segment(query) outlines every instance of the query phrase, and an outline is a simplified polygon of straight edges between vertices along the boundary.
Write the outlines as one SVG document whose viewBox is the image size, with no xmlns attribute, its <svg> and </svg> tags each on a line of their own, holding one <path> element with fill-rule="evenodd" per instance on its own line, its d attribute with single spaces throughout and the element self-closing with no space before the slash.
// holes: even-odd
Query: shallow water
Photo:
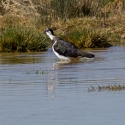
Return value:
<svg viewBox="0 0 125 125">
<path fill-rule="evenodd" d="M 58 58 L 53 54 L 52 50 L 42 53 L 32 53 L 0 54 L 0 125 L 64 125 L 103 125 L 115 125 L 119 124 L 121 125 L 125 125 L 125 90 L 119 91 L 107 91 L 109 90 L 99 91 L 97 90 L 90 92 L 87 90 L 92 86 L 96 87 L 100 86 L 111 85 L 125 85 L 125 47 L 112 47 L 112 48 L 100 50 L 91 50 L 97 57 L 93 60 L 82 60 L 69 63 L 60 63 Z"/>
</svg>

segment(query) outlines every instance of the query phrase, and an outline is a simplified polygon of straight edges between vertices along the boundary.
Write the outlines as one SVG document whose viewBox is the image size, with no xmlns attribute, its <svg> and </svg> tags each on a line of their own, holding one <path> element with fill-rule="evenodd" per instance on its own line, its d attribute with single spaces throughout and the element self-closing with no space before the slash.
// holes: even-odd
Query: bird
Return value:
<svg viewBox="0 0 125 125">
<path fill-rule="evenodd" d="M 80 58 L 92 58 L 92 59 L 96 56 L 92 54 L 81 50 L 75 45 L 72 43 L 68 41 L 66 41 L 61 38 L 56 36 L 51 28 L 46 28 L 44 32 L 50 39 L 52 42 L 52 49 L 56 56 L 62 61 L 70 61 L 75 58 L 77 59 Z"/>
</svg>

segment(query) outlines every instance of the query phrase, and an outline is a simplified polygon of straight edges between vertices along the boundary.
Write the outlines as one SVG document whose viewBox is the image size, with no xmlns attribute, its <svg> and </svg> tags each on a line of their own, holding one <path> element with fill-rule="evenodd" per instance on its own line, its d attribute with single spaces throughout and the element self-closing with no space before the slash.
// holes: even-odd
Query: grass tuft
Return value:
<svg viewBox="0 0 125 125">
<path fill-rule="evenodd" d="M 85 28 L 83 29 L 79 30 L 81 29 L 76 30 L 76 29 L 71 31 L 64 36 L 64 38 L 68 41 L 70 41 L 80 48 L 89 48 L 87 47 L 94 48 L 101 48 L 110 47 L 111 45 L 109 42 L 108 35 L 106 33 L 102 33 L 102 31 L 93 29 L 94 28 Z"/>
<path fill-rule="evenodd" d="M 12 52 L 17 51 L 21 52 L 36 51 L 42 51 L 46 50 L 46 49 L 48 45 L 47 41 L 45 41 L 45 38 L 40 32 L 30 28 L 19 26 L 10 26 L 6 28 L 1 30 L 0 33 L 0 51 L 3 52 Z"/>
</svg>

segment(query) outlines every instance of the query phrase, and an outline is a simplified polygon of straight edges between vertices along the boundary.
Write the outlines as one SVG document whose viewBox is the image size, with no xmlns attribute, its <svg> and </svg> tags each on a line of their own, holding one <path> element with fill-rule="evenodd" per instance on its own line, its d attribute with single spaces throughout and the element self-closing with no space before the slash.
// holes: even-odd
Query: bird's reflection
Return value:
<svg viewBox="0 0 125 125">
<path fill-rule="evenodd" d="M 77 63 L 81 64 L 80 63 L 92 62 L 96 59 L 90 59 L 82 58 L 80 59 L 73 59 L 69 61 L 60 61 L 53 64 L 53 69 L 54 69 L 67 68 L 65 66 L 73 64 L 79 64 Z"/>
<path fill-rule="evenodd" d="M 65 65 L 69 65 L 74 62 L 68 61 L 60 61 L 55 63 L 54 63 L 51 69 L 48 74 L 48 87 L 47 85 L 48 90 L 48 94 L 52 99 L 54 97 L 55 87 L 55 86 L 59 84 L 59 78 L 58 74 L 59 70 L 56 69 L 61 69 L 65 67 Z"/>
<path fill-rule="evenodd" d="M 75 68 L 73 67 L 77 68 L 77 64 L 79 65 L 80 63 L 84 63 L 93 62 L 94 60 L 95 59 L 91 60 L 93 59 L 89 60 L 84 59 L 82 60 L 77 60 L 65 61 L 61 61 L 54 63 L 52 67 L 49 71 L 48 76 L 48 85 L 47 83 L 48 87 L 47 85 L 48 91 L 48 95 L 53 98 L 54 97 L 55 89 L 55 87 L 61 82 L 59 81 L 60 75 L 58 74 L 61 74 L 62 69 L 63 71 L 65 70 L 69 70 L 67 69 L 72 70 L 72 68 Z M 68 80 L 67 78 L 67 77 L 64 76 L 64 80 L 65 80 L 67 79 L 67 82 L 67 83 L 71 83 L 71 79 L 69 78 Z"/>
<path fill-rule="evenodd" d="M 48 82 L 47 86 L 48 94 L 50 97 L 54 97 L 55 86 L 59 83 L 58 80 L 57 74 L 54 70 L 50 70 L 48 74 L 48 79 L 47 84 Z"/>
<path fill-rule="evenodd" d="M 68 61 L 58 61 L 60 62 L 53 63 L 53 68 L 54 70 L 59 69 L 62 67 L 62 68 L 66 66 L 67 65 L 69 65 L 73 63 L 74 62 Z"/>
</svg>

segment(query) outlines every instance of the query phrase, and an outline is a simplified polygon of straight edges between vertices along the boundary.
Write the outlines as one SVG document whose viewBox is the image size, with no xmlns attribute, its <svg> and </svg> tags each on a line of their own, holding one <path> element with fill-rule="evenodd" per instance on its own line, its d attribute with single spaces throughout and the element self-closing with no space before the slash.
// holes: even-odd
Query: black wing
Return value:
<svg viewBox="0 0 125 125">
<path fill-rule="evenodd" d="M 67 57 L 79 57 L 80 56 L 90 58 L 94 58 L 94 55 L 90 53 L 83 51 L 79 50 L 78 47 L 71 43 L 67 41 L 61 40 L 63 39 L 58 39 L 56 43 L 54 45 L 54 50 L 61 55 L 63 55 Z"/>
<path fill-rule="evenodd" d="M 63 39 L 58 39 L 56 43 L 54 45 L 54 50 L 60 54 L 61 55 L 63 55 L 67 57 L 74 57 L 81 56 L 83 55 L 79 55 L 78 52 L 78 47 L 71 43 L 66 41 L 61 40 Z"/>
</svg>

